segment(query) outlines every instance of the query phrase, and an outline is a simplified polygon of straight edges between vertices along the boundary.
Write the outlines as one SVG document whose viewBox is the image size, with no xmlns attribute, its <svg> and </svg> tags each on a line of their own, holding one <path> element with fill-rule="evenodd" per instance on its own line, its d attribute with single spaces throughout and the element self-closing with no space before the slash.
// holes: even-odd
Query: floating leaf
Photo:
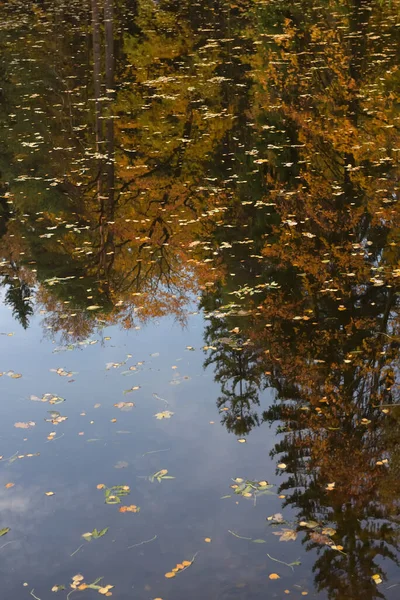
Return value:
<svg viewBox="0 0 400 600">
<path fill-rule="evenodd" d="M 171 571 L 172 572 L 169 572 L 165 573 L 165 577 L 167 578 L 171 578 L 175 577 L 176 574 L 175 573 Z"/>
<path fill-rule="evenodd" d="M 91 539 L 97 539 L 103 537 L 107 532 L 109 528 L 108 527 L 99 531 L 95 528 L 92 532 L 88 532 L 84 534 L 82 534 L 82 537 L 89 541 L 91 541 Z"/>
<path fill-rule="evenodd" d="M 262 539 L 253 539 L 252 542 L 255 543 L 261 544 L 266 543 L 266 541 Z"/>
<path fill-rule="evenodd" d="M 36 424 L 35 422 L 31 421 L 27 422 L 16 422 L 13 426 L 17 428 L 28 429 L 35 426 Z"/>
<path fill-rule="evenodd" d="M 310 539 L 314 542 L 321 545 L 332 545 L 332 540 L 327 536 L 317 532 L 311 532 L 310 535 Z"/>
<path fill-rule="evenodd" d="M 324 535 L 331 536 L 335 535 L 336 531 L 335 529 L 327 527 L 327 528 L 322 529 L 322 534 Z"/>
<path fill-rule="evenodd" d="M 136 513 L 140 511 L 140 507 L 139 507 L 135 505 L 132 505 L 128 506 L 123 506 L 119 508 L 119 512 L 123 513 L 127 512 L 131 512 Z"/>
<path fill-rule="evenodd" d="M 106 488 L 104 492 L 105 500 L 105 504 L 117 504 L 121 503 L 121 497 L 128 495 L 130 492 L 129 486 L 113 486 L 110 488 Z"/>
<path fill-rule="evenodd" d="M 168 471 L 167 469 L 163 469 L 159 471 L 150 476 L 149 477 L 149 481 L 153 482 L 156 480 L 159 482 L 166 479 L 175 479 L 175 477 L 171 476 L 168 475 Z"/>
<path fill-rule="evenodd" d="M 114 406 L 120 409 L 125 410 L 129 410 L 135 406 L 136 405 L 132 402 L 117 402 L 119 403 L 115 403 Z"/>
<path fill-rule="evenodd" d="M 311 521 L 302 521 L 298 524 L 301 526 L 308 527 L 306 528 L 313 529 L 319 526 L 319 523 L 315 521 L 309 520 Z"/>
<path fill-rule="evenodd" d="M 0 529 L 0 537 L 6 535 L 10 530 L 10 528 L 6 527 L 7 528 Z"/>
<path fill-rule="evenodd" d="M 279 541 L 283 541 L 283 542 L 295 540 L 297 539 L 297 533 L 295 530 L 289 529 L 281 529 L 283 530 L 277 532 L 273 532 L 273 534 L 279 536 Z"/>
<path fill-rule="evenodd" d="M 274 580 L 280 579 L 280 576 L 279 575 L 275 573 L 271 573 L 269 576 L 269 579 Z"/>
<path fill-rule="evenodd" d="M 159 420 L 164 419 L 170 419 L 174 414 L 174 413 L 168 410 L 165 411 L 156 413 L 154 416 Z"/>
<path fill-rule="evenodd" d="M 280 523 L 284 521 L 283 516 L 281 513 L 275 513 L 267 518 L 268 521 L 272 521 L 276 523 Z"/>
</svg>

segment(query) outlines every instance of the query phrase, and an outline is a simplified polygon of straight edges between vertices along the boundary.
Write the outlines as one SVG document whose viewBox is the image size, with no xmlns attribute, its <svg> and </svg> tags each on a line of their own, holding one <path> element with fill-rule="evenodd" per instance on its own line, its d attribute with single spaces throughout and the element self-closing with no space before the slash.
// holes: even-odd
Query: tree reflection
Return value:
<svg viewBox="0 0 400 600">
<path fill-rule="evenodd" d="M 316 588 L 335 600 L 385 597 L 371 576 L 379 572 L 384 580 L 383 558 L 396 562 L 400 484 L 399 431 L 399 264 L 398 155 L 396 2 L 333 1 L 203 2 L 93 0 L 86 4 L 74 2 L 36 2 L 28 9 L 11 2 L 1 41 L 1 59 L 0 220 L 2 285 L 6 287 L 6 301 L 24 328 L 33 312 L 33 294 L 44 314 L 44 327 L 70 341 L 86 339 L 94 328 L 117 322 L 128 328 L 152 318 L 172 313 L 183 324 L 188 304 L 201 292 L 200 304 L 208 316 L 205 339 L 208 355 L 204 366 L 213 367 L 221 392 L 216 402 L 225 426 L 238 436 L 265 422 L 276 423 L 283 436 L 271 454 L 287 465 L 288 479 L 279 487 L 301 518 L 331 525 L 342 551 L 318 544 L 306 533 L 304 546 L 319 553 L 314 567 Z M 262 409 L 261 396 L 268 387 L 278 399 L 268 410 Z M 62 24 L 65 36 L 55 36 Z"/>
</svg>

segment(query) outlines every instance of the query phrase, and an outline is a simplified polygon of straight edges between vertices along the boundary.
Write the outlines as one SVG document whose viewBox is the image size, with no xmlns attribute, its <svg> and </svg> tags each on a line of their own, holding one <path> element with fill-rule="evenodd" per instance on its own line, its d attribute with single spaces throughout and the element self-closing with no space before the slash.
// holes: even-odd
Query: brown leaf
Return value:
<svg viewBox="0 0 400 600">
<path fill-rule="evenodd" d="M 322 545 L 331 545 L 332 541 L 328 536 L 321 534 L 317 532 L 311 532 L 310 535 L 310 539 L 316 543 Z"/>
<path fill-rule="evenodd" d="M 281 529 L 283 530 L 277 532 L 273 532 L 274 535 L 280 536 L 278 541 L 284 541 L 284 542 L 293 540 L 294 542 L 297 538 L 297 533 L 295 530 L 289 529 Z"/>
</svg>

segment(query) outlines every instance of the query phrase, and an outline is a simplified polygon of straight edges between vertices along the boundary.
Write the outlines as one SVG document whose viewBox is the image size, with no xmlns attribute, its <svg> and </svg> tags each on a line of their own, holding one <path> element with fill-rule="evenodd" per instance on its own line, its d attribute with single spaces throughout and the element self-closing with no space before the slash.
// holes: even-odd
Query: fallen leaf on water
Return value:
<svg viewBox="0 0 400 600">
<path fill-rule="evenodd" d="M 174 414 L 173 412 L 167 410 L 165 411 L 156 413 L 154 416 L 159 420 L 163 419 L 167 419 L 171 418 Z"/>
<path fill-rule="evenodd" d="M 7 528 L 0 529 L 0 537 L 6 535 L 10 530 L 10 528 L 6 527 Z"/>
<path fill-rule="evenodd" d="M 331 536 L 335 535 L 336 531 L 335 529 L 328 527 L 321 530 L 323 535 Z"/>
<path fill-rule="evenodd" d="M 47 492 L 45 492 L 45 495 L 48 496 L 53 496 L 55 493 L 51 491 Z"/>
<path fill-rule="evenodd" d="M 280 469 L 286 469 L 287 467 L 288 466 L 284 463 L 280 463 L 276 466 Z"/>
<path fill-rule="evenodd" d="M 6 489 L 9 489 L 15 486 L 15 484 L 10 482 L 11 483 L 7 483 L 5 486 Z"/>
<path fill-rule="evenodd" d="M 280 513 L 276 513 L 268 517 L 267 518 L 268 521 L 273 521 L 277 523 L 283 522 L 283 515 Z"/>
<path fill-rule="evenodd" d="M 204 541 L 208 543 L 212 542 L 211 541 L 211 538 L 205 538 Z"/>
<path fill-rule="evenodd" d="M 269 579 L 274 580 L 279 579 L 280 577 L 279 575 L 275 573 L 271 573 L 269 576 Z"/>
<path fill-rule="evenodd" d="M 100 490 L 105 488 L 105 484 L 99 484 L 95 487 Z"/>
<path fill-rule="evenodd" d="M 284 542 L 293 540 L 293 541 L 297 539 L 297 533 L 295 530 L 289 529 L 281 529 L 283 530 L 277 532 L 273 532 L 273 534 L 279 536 L 279 541 L 284 541 Z"/>
<path fill-rule="evenodd" d="M 246 443 L 246 440 L 243 438 L 236 440 L 240 443 Z"/>
<path fill-rule="evenodd" d="M 119 402 L 115 404 L 114 405 L 114 406 L 120 409 L 126 409 L 126 410 L 134 407 L 136 405 L 132 402 Z"/>
<path fill-rule="evenodd" d="M 31 421 L 27 422 L 16 422 L 14 425 L 14 427 L 19 428 L 28 429 L 34 426 L 35 426 L 35 422 Z"/>
<path fill-rule="evenodd" d="M 119 508 L 119 512 L 123 513 L 127 512 L 131 512 L 136 513 L 140 511 L 140 508 L 135 505 L 131 505 L 129 506 L 123 506 Z"/>
<path fill-rule="evenodd" d="M 315 532 L 311 532 L 310 535 L 310 539 L 316 543 L 318 544 L 325 545 L 332 545 L 332 541 L 328 536 L 320 534 L 321 533 Z"/>
<path fill-rule="evenodd" d="M 372 577 L 372 578 L 377 584 L 382 583 L 382 580 L 379 574 L 374 574 Z"/>
<path fill-rule="evenodd" d="M 301 526 L 304 526 L 308 528 L 313 529 L 319 526 L 319 523 L 315 521 L 309 520 L 311 521 L 302 521 L 298 524 Z"/>
<path fill-rule="evenodd" d="M 165 577 L 167 578 L 171 578 L 175 577 L 175 573 L 171 571 L 172 572 L 169 572 L 165 573 Z"/>
</svg>

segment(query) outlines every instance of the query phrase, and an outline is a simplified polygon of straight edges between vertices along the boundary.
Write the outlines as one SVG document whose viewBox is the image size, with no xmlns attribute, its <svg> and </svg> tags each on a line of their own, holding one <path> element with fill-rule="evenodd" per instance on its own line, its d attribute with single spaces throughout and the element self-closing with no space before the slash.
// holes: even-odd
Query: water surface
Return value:
<svg viewBox="0 0 400 600">
<path fill-rule="evenodd" d="M 38 1 L 28 4 L 12 0 L 0 6 L 0 261 L 1 289 L 0 518 L 1 588 L 4 599 L 84 598 L 98 594 L 138 600 L 302 598 L 345 600 L 396 599 L 399 593 L 399 503 L 400 495 L 399 390 L 400 278 L 398 186 L 399 125 L 398 98 L 399 1 L 350 1 L 186 2 L 138 0 Z"/>
</svg>

